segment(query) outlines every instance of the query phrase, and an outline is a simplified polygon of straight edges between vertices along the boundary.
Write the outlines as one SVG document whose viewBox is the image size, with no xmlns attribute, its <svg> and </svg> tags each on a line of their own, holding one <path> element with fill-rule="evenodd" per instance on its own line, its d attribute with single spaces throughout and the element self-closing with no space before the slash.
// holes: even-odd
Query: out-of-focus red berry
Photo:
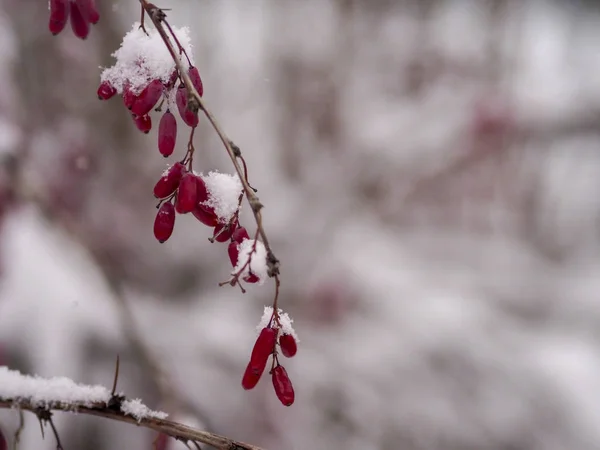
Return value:
<svg viewBox="0 0 600 450">
<path fill-rule="evenodd" d="M 165 202 L 160 207 L 155 219 L 154 226 L 154 235 L 157 240 L 162 243 L 169 239 L 173 232 L 175 221 L 175 208 L 171 202 Z"/>
<path fill-rule="evenodd" d="M 174 115 L 173 115 L 168 108 L 161 118 L 158 131 L 158 147 L 161 154 L 165 157 L 170 156 L 173 152 L 176 144 L 177 128 L 177 123 Z"/>
<path fill-rule="evenodd" d="M 90 0 L 89 19 L 90 23 L 95 24 L 97 24 L 100 18 L 99 12 L 96 6 L 95 1 L 96 0 Z"/>
<path fill-rule="evenodd" d="M 238 244 L 244 241 L 245 240 L 249 239 L 249 235 L 245 227 L 238 227 L 234 232 L 232 235 L 232 240 L 238 243 Z"/>
<path fill-rule="evenodd" d="M 71 25 L 73 32 L 78 38 L 82 39 L 86 39 L 89 33 L 89 24 L 87 16 L 82 15 L 84 14 L 77 2 L 70 2 L 70 19 Z"/>
<path fill-rule="evenodd" d="M 293 387 L 291 382 L 284 367 L 279 365 L 273 369 L 271 373 L 272 375 L 272 380 L 275 392 L 278 398 L 284 406 L 289 406 L 293 404 L 295 399 L 295 395 Z"/>
<path fill-rule="evenodd" d="M 70 9 L 69 0 L 50 0 L 50 10 L 49 27 L 49 31 L 54 35 L 59 34 L 64 28 L 69 18 Z"/>
<path fill-rule="evenodd" d="M 169 168 L 163 176 L 159 179 L 154 188 L 154 196 L 157 198 L 165 198 L 169 196 L 175 192 L 179 186 L 182 177 L 185 170 L 185 166 L 179 162 L 177 162 Z"/>
</svg>

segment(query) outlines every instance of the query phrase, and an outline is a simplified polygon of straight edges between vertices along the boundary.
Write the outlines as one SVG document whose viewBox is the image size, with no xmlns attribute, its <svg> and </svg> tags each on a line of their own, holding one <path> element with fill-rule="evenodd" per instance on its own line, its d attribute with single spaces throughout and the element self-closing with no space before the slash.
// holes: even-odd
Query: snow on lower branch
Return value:
<svg viewBox="0 0 600 450">
<path fill-rule="evenodd" d="M 50 408 L 59 406 L 64 409 L 71 409 L 75 410 L 80 407 L 99 408 L 106 407 L 111 397 L 111 392 L 105 387 L 98 385 L 89 385 L 79 384 L 68 378 L 64 377 L 45 378 L 22 374 L 5 366 L 0 366 L 0 401 L 11 401 L 18 405 L 19 402 L 28 402 L 33 408 Z M 134 400 L 123 400 L 121 404 L 121 410 L 124 414 L 132 416 L 139 421 L 146 418 L 165 419 L 168 415 L 163 412 L 150 410 L 139 398 Z"/>
</svg>

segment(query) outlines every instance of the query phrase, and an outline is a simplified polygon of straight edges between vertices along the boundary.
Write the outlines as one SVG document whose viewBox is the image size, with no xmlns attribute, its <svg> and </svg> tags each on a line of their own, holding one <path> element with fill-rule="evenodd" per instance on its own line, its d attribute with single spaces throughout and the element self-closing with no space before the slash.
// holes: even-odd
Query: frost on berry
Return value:
<svg viewBox="0 0 600 450">
<path fill-rule="evenodd" d="M 252 389 L 258 382 L 266 366 L 269 356 L 274 353 L 277 334 L 277 330 L 270 327 L 264 327 L 261 331 L 254 345 L 248 365 L 242 379 L 242 386 L 246 389 Z"/>
<path fill-rule="evenodd" d="M 235 220 L 228 224 L 223 224 L 219 223 L 215 228 L 213 234 L 213 238 L 218 242 L 225 242 L 231 239 L 232 235 L 237 228 L 238 222 L 239 221 Z"/>
<path fill-rule="evenodd" d="M 115 88 L 107 81 L 103 81 L 99 86 L 97 92 L 98 98 L 102 100 L 107 100 L 113 97 L 117 92 Z"/>
<path fill-rule="evenodd" d="M 238 200 L 243 188 L 241 182 L 237 176 L 215 172 L 210 172 L 203 177 L 208 193 L 208 199 L 202 204 L 212 209 L 218 218 L 219 222 L 224 224 L 229 223 L 238 210 Z"/>
<path fill-rule="evenodd" d="M 50 8 L 49 31 L 54 35 L 59 34 L 64 28 L 69 18 L 69 14 L 70 10 L 69 0 L 50 0 L 49 4 Z"/>
<path fill-rule="evenodd" d="M 127 83 L 134 94 L 139 94 L 146 86 L 149 80 L 158 79 L 165 85 L 168 85 L 176 68 L 171 56 L 157 30 L 147 27 L 148 36 L 140 27 L 140 22 L 133 24 L 132 28 L 124 37 L 119 49 L 112 54 L 116 61 L 114 65 L 104 69 L 101 75 L 101 81 L 110 81 L 120 95 L 122 94 Z M 171 27 L 179 42 L 188 55 L 192 60 L 192 51 L 188 28 Z"/>
<path fill-rule="evenodd" d="M 176 144 L 177 126 L 175 117 L 168 108 L 161 118 L 158 131 L 158 147 L 161 154 L 165 157 L 170 156 L 173 152 Z"/>
<path fill-rule="evenodd" d="M 200 96 L 204 95 L 203 94 L 203 85 L 198 69 L 195 67 L 190 67 L 188 71 L 188 74 L 191 80 L 194 87 Z"/>
<path fill-rule="evenodd" d="M 191 212 L 194 210 L 197 204 L 197 189 L 196 176 L 191 173 L 185 173 L 181 179 L 177 193 L 175 208 L 178 213 L 183 214 Z"/>
<path fill-rule="evenodd" d="M 89 33 L 89 24 L 88 20 L 87 13 L 81 10 L 80 2 L 76 2 L 70 1 L 70 19 L 71 25 L 73 32 L 78 38 L 82 39 L 86 39 Z"/>
<path fill-rule="evenodd" d="M 272 377 L 272 380 L 275 392 L 278 398 L 284 406 L 289 406 L 294 403 L 295 395 L 292 384 L 286 371 L 284 367 L 279 365 L 273 369 L 271 373 Z"/>
<path fill-rule="evenodd" d="M 160 80 L 154 79 L 143 89 L 133 102 L 131 109 L 132 113 L 141 116 L 148 114 L 156 104 L 160 98 L 163 92 L 163 85 Z"/>
<path fill-rule="evenodd" d="M 160 207 L 155 219 L 154 226 L 154 235 L 157 240 L 162 243 L 169 239 L 173 231 L 175 222 L 175 208 L 171 202 L 165 202 Z"/>
<path fill-rule="evenodd" d="M 166 198 L 175 192 L 178 188 L 185 169 L 184 165 L 178 162 L 163 172 L 161 177 L 156 184 L 154 188 L 154 194 L 156 198 Z"/>
<path fill-rule="evenodd" d="M 279 344 L 281 349 L 282 354 L 286 357 L 290 358 L 294 356 L 297 352 L 297 345 L 295 340 L 293 336 L 285 333 L 280 336 L 279 340 Z"/>
<path fill-rule="evenodd" d="M 180 115 L 184 122 L 189 126 L 193 128 L 197 126 L 199 121 L 197 113 L 194 112 L 188 109 L 188 93 L 187 89 L 182 83 L 177 89 L 175 101 Z"/>
<path fill-rule="evenodd" d="M 151 118 L 148 114 L 141 116 L 133 116 L 134 121 L 136 125 L 139 130 L 146 134 L 151 130 L 152 126 Z"/>
<path fill-rule="evenodd" d="M 267 254 L 266 249 L 263 243 L 257 240 L 251 239 L 245 239 L 239 246 L 239 252 L 237 264 L 231 274 L 235 274 L 239 273 L 248 282 L 257 282 L 262 285 L 268 277 L 268 269 L 266 256 Z M 250 257 L 249 263 L 247 262 Z"/>
</svg>

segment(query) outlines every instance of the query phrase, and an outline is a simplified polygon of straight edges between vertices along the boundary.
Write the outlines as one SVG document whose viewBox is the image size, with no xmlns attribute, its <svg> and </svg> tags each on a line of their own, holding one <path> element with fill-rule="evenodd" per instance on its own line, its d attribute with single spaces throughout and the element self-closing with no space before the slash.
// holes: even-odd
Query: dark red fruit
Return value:
<svg viewBox="0 0 600 450">
<path fill-rule="evenodd" d="M 198 69 L 193 66 L 189 68 L 188 73 L 194 87 L 200 96 L 204 95 L 203 94 L 203 85 Z"/>
<path fill-rule="evenodd" d="M 218 220 L 217 216 L 206 207 L 198 203 L 192 213 L 197 220 L 206 225 L 210 227 L 214 227 L 218 224 Z"/>
<path fill-rule="evenodd" d="M 238 265 L 237 264 L 239 256 L 239 245 L 236 241 L 231 241 L 228 247 L 228 254 L 231 263 L 234 268 Z"/>
<path fill-rule="evenodd" d="M 243 242 L 245 240 L 249 239 L 249 235 L 245 227 L 240 227 L 236 229 L 232 235 L 232 240 L 238 243 L 238 244 Z"/>
<path fill-rule="evenodd" d="M 69 18 L 69 14 L 70 10 L 69 0 L 50 0 L 50 10 L 49 27 L 49 31 L 54 35 L 59 34 L 64 28 Z"/>
<path fill-rule="evenodd" d="M 279 343 L 282 353 L 286 357 L 291 358 L 296 354 L 297 350 L 297 345 L 296 341 L 292 335 L 288 334 L 282 334 L 279 339 Z"/>
<path fill-rule="evenodd" d="M 93 24 L 97 24 L 100 18 L 99 12 L 96 7 L 95 0 L 90 0 L 89 21 Z"/>
<path fill-rule="evenodd" d="M 184 165 L 179 162 L 177 162 L 165 172 L 161 178 L 159 179 L 154 188 L 154 196 L 157 198 L 165 198 L 169 196 L 175 192 L 179 186 L 182 177 L 185 170 Z"/>
<path fill-rule="evenodd" d="M 169 89 L 175 86 L 176 81 L 177 83 L 178 75 L 178 71 L 176 70 L 175 69 L 172 73 L 168 82 L 165 86 Z"/>
<path fill-rule="evenodd" d="M 160 207 L 154 222 L 154 236 L 160 243 L 164 243 L 171 235 L 173 231 L 175 222 L 175 208 L 171 202 L 165 202 Z"/>
<path fill-rule="evenodd" d="M 245 282 L 253 284 L 258 282 L 260 279 L 255 275 L 251 273 L 250 274 L 244 277 L 243 279 Z"/>
<path fill-rule="evenodd" d="M 136 99 L 136 96 L 130 86 L 129 83 L 125 83 L 123 87 L 123 93 L 122 95 L 124 103 L 127 109 L 131 110 L 132 107 Z"/>
<path fill-rule="evenodd" d="M 99 99 L 102 100 L 107 100 L 113 97 L 117 92 L 116 90 L 109 81 L 103 81 L 98 88 L 97 93 Z"/>
<path fill-rule="evenodd" d="M 184 85 L 180 85 L 177 90 L 176 95 L 176 104 L 180 115 L 185 123 L 190 127 L 195 128 L 198 124 L 198 115 L 187 108 L 188 104 L 188 92 Z"/>
<path fill-rule="evenodd" d="M 218 242 L 225 242 L 231 239 L 232 236 L 236 229 L 237 229 L 238 223 L 237 219 L 232 222 L 228 224 L 223 224 L 219 223 L 215 228 L 213 234 L 213 238 Z"/>
<path fill-rule="evenodd" d="M 247 366 L 242 379 L 242 385 L 244 389 L 248 390 L 255 387 L 264 371 L 269 356 L 273 353 L 276 339 L 277 331 L 271 328 L 265 327 L 261 332 L 255 343 L 252 353 L 250 361 Z"/>
<path fill-rule="evenodd" d="M 292 384 L 290 380 L 284 367 L 279 365 L 273 369 L 271 373 L 272 375 L 272 380 L 275 392 L 278 398 L 284 406 L 291 406 L 294 402 L 295 396 Z"/>
<path fill-rule="evenodd" d="M 89 33 L 89 23 L 87 18 L 81 10 L 77 2 L 70 2 L 70 19 L 71 25 L 73 32 L 78 38 L 82 39 L 86 39 Z"/>
<path fill-rule="evenodd" d="M 150 82 L 140 93 L 135 99 L 131 108 L 132 113 L 141 116 L 148 114 L 156 104 L 160 98 L 163 92 L 163 85 L 161 81 L 157 79 Z"/>
<path fill-rule="evenodd" d="M 197 187 L 197 194 L 198 200 L 197 198 L 198 203 L 203 203 L 208 200 L 208 191 L 206 185 L 204 181 L 201 177 L 197 175 L 196 177 Z M 214 210 L 210 209 L 210 211 L 207 207 L 207 209 L 210 213 L 214 214 Z"/>
<path fill-rule="evenodd" d="M 173 152 L 176 144 L 177 126 L 175 117 L 168 108 L 161 118 L 159 125 L 158 136 L 158 147 L 161 154 L 165 157 L 170 156 Z"/>
<path fill-rule="evenodd" d="M 139 130 L 146 134 L 151 130 L 152 126 L 151 118 L 148 114 L 141 116 L 133 116 L 134 121 L 136 125 Z"/>
<path fill-rule="evenodd" d="M 191 173 L 185 173 L 181 179 L 177 193 L 175 208 L 178 213 L 183 214 L 191 212 L 194 210 L 197 204 L 197 189 L 196 176 Z"/>
</svg>

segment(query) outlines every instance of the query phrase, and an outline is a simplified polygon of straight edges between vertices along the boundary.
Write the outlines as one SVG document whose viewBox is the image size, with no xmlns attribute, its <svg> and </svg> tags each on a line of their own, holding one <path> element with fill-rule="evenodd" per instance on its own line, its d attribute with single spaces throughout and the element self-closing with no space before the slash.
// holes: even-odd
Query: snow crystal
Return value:
<svg viewBox="0 0 600 450">
<path fill-rule="evenodd" d="M 239 196 L 242 192 L 243 188 L 240 180 L 237 175 L 230 175 L 212 171 L 207 175 L 203 176 L 209 196 L 208 200 L 204 204 L 213 208 L 216 215 L 221 223 L 228 223 L 232 218 L 238 209 Z"/>
<path fill-rule="evenodd" d="M 268 277 L 267 253 L 264 245 L 261 241 L 250 239 L 245 239 L 239 246 L 238 262 L 232 273 L 234 274 L 240 271 L 245 264 L 246 266 L 241 273 L 242 277 L 250 274 L 250 272 L 259 278 L 259 284 L 263 284 Z M 246 265 L 249 257 L 250 259 L 250 263 Z M 256 247 L 254 248 L 255 243 Z"/>
<path fill-rule="evenodd" d="M 126 414 L 132 416 L 139 421 L 145 418 L 167 419 L 168 415 L 167 413 L 152 410 L 142 403 L 141 399 L 135 399 L 133 400 L 127 400 L 122 403 L 121 407 L 121 411 Z"/>
<path fill-rule="evenodd" d="M 91 406 L 95 403 L 107 403 L 112 395 L 105 387 L 97 385 L 93 386 L 78 384 L 65 377 L 58 377 L 47 379 L 36 376 L 24 375 L 17 371 L 9 369 L 3 365 L 0 369 L 0 399 L 28 400 L 34 405 L 42 407 L 54 404 L 69 404 Z"/>
<path fill-rule="evenodd" d="M 124 82 L 128 81 L 134 93 L 139 93 L 152 79 L 159 79 L 166 83 L 175 69 L 175 65 L 169 52 L 158 32 L 154 29 L 146 27 L 149 35 L 145 34 L 138 23 L 133 24 L 132 29 L 124 37 L 119 49 L 111 55 L 117 60 L 114 66 L 104 69 L 101 75 L 101 81 L 108 81 L 112 84 L 119 94 L 122 94 Z M 185 27 L 180 28 L 172 27 L 175 35 L 190 58 L 193 65 L 192 54 L 192 48 L 189 33 L 189 28 Z M 182 58 L 182 63 L 187 64 L 186 58 Z"/>
<path fill-rule="evenodd" d="M 300 342 L 298 337 L 292 325 L 293 321 L 288 314 L 283 312 L 284 311 L 278 308 L 278 311 L 281 327 L 279 331 L 279 335 L 283 334 L 287 334 L 292 335 L 297 343 Z M 258 335 L 263 328 L 267 327 L 273 314 L 273 308 L 270 306 L 265 306 L 262 318 L 258 325 L 256 329 Z"/>
</svg>

